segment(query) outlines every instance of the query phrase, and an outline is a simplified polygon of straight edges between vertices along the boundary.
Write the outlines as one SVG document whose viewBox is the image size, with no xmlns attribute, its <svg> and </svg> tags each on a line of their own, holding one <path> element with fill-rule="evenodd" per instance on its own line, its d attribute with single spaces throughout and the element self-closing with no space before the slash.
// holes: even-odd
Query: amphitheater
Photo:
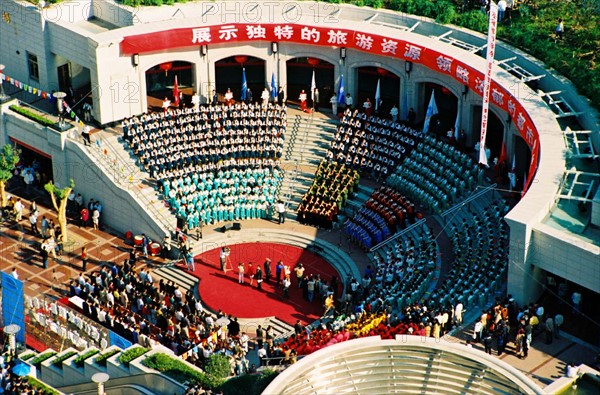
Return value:
<svg viewBox="0 0 600 395">
<path fill-rule="evenodd" d="M 510 294 L 519 306 L 538 300 L 551 285 L 565 284 L 571 292 L 579 292 L 587 303 L 597 300 L 600 289 L 600 177 L 598 173 L 599 127 L 597 111 L 563 78 L 526 53 L 497 41 L 489 113 L 488 147 L 496 159 L 504 154 L 519 182 L 511 186 L 492 171 L 477 168 L 476 154 L 438 137 L 454 125 L 466 131 L 465 148 L 478 143 L 487 37 L 467 29 L 439 24 L 430 19 L 372 8 L 317 2 L 188 2 L 170 6 L 133 8 L 111 0 L 87 0 L 38 8 L 20 0 L 5 0 L 2 4 L 4 22 L 0 22 L 0 76 L 5 96 L 0 97 L 1 141 L 10 142 L 44 163 L 47 177 L 63 187 L 73 178 L 77 193 L 103 201 L 109 233 L 99 237 L 70 225 L 76 246 L 95 241 L 102 266 L 124 259 L 122 239 L 127 230 L 159 241 L 184 226 L 165 190 L 127 140 L 128 124 L 121 122 L 151 110 L 162 113 L 163 97 L 178 88 L 188 102 L 195 96 L 203 105 L 215 100 L 222 102 L 229 86 L 238 98 L 242 73 L 257 101 L 263 88 L 282 86 L 288 104 L 285 138 L 280 147 L 280 172 L 274 178 L 270 204 L 280 199 L 287 204 L 287 222 L 282 226 L 254 214 L 241 217 L 241 231 L 227 230 L 235 216 L 205 220 L 203 238 L 191 244 L 194 256 L 229 245 L 267 241 L 307 249 L 323 257 L 338 272 L 343 296 L 351 287 L 351 279 L 361 279 L 367 267 L 381 268 L 409 250 L 416 270 L 399 281 L 382 281 L 382 287 L 365 295 L 365 303 L 375 307 L 390 306 L 395 312 L 420 301 L 447 307 L 462 302 L 471 324 L 486 307 Z M 449 341 L 397 334 L 393 340 L 372 336 L 332 345 L 306 356 L 279 374 L 264 394 L 411 393 L 543 394 L 561 391 L 573 383 L 560 378 L 554 385 L 537 379 L 524 361 L 513 365 L 455 341 L 465 334 L 457 330 Z M 404 122 L 413 108 L 419 126 L 427 116 L 428 103 L 435 94 L 439 109 L 437 130 L 414 135 L 414 147 L 388 173 L 363 177 L 341 207 L 331 230 L 297 222 L 296 213 L 317 177 L 315 173 L 336 142 L 341 120 L 331 112 L 329 99 L 342 89 L 355 98 L 355 107 L 380 93 L 385 117 L 394 103 Z M 47 360 L 37 371 L 37 378 L 65 393 L 93 393 L 92 373 L 109 373 L 113 383 L 106 393 L 184 393 L 185 386 L 161 375 L 151 390 L 148 375 L 158 374 L 134 361 L 126 370 L 117 363 L 121 351 L 105 328 L 94 329 L 91 321 L 83 334 L 59 324 L 47 327 L 59 337 L 70 339 L 73 353 L 59 373 Z M 407 198 L 419 214 L 398 232 L 384 236 L 356 237 L 347 224 L 376 224 L 367 208 L 383 185 Z M 58 312 L 56 299 L 26 285 L 24 302 L 29 324 L 42 327 L 53 319 L 35 311 Z M 199 279 L 167 260 L 148 264 L 156 278 L 170 281 L 198 297 Z M 87 361 L 83 370 L 71 369 L 75 356 L 88 350 L 120 350 L 101 368 Z M 311 73 L 321 91 L 320 112 L 298 111 L 297 95 L 312 88 Z M 258 323 L 275 326 L 279 341 L 293 334 L 293 325 L 267 316 L 263 321 L 241 320 L 244 330 L 254 332 Z M 84 115 L 75 108 L 85 101 L 90 103 L 94 145 L 86 148 L 80 136 Z M 56 118 L 55 100 L 45 100 L 54 91 L 69 91 L 67 127 Z M 29 283 L 49 284 L 51 269 L 27 268 Z M 14 109 L 14 104 L 58 123 L 43 126 Z M 5 239 L 17 240 L 17 226 L 10 226 Z M 20 266 L 13 253 L 3 271 Z M 55 267 L 68 278 L 76 277 L 76 270 Z M 173 351 L 159 347 L 148 354 Z M 403 142 L 413 137 L 406 129 Z"/>
</svg>

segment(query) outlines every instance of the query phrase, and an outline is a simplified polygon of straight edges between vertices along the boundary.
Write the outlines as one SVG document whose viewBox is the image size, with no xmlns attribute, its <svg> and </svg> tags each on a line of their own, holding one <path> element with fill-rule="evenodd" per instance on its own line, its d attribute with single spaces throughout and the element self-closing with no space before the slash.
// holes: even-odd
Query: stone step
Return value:
<svg viewBox="0 0 600 395">
<path fill-rule="evenodd" d="M 168 264 L 154 270 L 153 273 L 157 276 L 166 280 L 173 281 L 177 286 L 181 288 L 185 291 L 192 290 L 197 287 L 199 279 L 185 272 L 180 268 L 172 264 Z"/>
</svg>

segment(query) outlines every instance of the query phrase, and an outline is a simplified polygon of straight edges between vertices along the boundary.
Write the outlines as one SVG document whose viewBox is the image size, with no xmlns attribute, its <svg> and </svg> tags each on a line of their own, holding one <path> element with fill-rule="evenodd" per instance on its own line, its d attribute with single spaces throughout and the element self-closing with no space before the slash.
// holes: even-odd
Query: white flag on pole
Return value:
<svg viewBox="0 0 600 395">
<path fill-rule="evenodd" d="M 375 111 L 378 111 L 379 104 L 380 98 L 380 79 L 378 79 L 375 95 Z"/>
<path fill-rule="evenodd" d="M 431 117 L 438 114 L 438 111 L 434 96 L 435 92 L 433 89 L 429 104 L 427 108 L 424 125 L 423 130 L 423 134 L 427 133 L 428 132 L 431 119 Z"/>
<path fill-rule="evenodd" d="M 311 84 L 311 99 L 314 103 L 314 95 L 316 87 L 315 75 L 315 71 L 313 69 Z"/>
</svg>

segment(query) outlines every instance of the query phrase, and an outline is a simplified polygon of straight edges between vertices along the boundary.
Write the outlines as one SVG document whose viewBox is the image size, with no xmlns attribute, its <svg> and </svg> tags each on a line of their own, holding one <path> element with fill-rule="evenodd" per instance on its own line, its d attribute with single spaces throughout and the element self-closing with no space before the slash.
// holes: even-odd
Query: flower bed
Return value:
<svg viewBox="0 0 600 395">
<path fill-rule="evenodd" d="M 156 353 L 146 358 L 141 364 L 147 367 L 154 369 L 181 383 L 187 383 L 185 382 L 196 383 L 202 385 L 206 385 L 207 379 L 205 374 L 192 368 L 179 359 L 174 358 L 162 353 Z"/>
<path fill-rule="evenodd" d="M 27 380 L 28 384 L 35 388 L 39 391 L 39 393 L 46 395 L 59 395 L 60 393 L 56 390 L 50 387 L 33 377 L 29 376 L 27 376 Z"/>
<path fill-rule="evenodd" d="M 39 355 L 31 360 L 30 363 L 32 365 L 39 369 L 42 363 L 46 360 L 50 358 L 51 358 L 57 354 L 58 353 L 54 351 L 50 351 Z"/>
<path fill-rule="evenodd" d="M 41 124 L 45 126 L 51 126 L 55 124 L 55 122 L 46 118 L 45 117 L 27 109 L 16 105 L 11 105 L 9 108 L 13 111 L 25 117 Z"/>
<path fill-rule="evenodd" d="M 131 348 L 125 351 L 119 356 L 118 361 L 125 366 L 128 367 L 130 362 L 139 357 L 151 350 L 149 348 L 141 347 L 134 347 L 136 348 Z"/>
<path fill-rule="evenodd" d="M 119 350 L 113 349 L 115 350 L 110 350 L 106 352 L 102 353 L 101 353 L 94 359 L 95 363 L 96 363 L 100 366 L 106 367 L 107 363 L 107 360 L 111 357 L 120 352 L 120 350 Z"/>
<path fill-rule="evenodd" d="M 83 368 L 86 360 L 92 356 L 98 354 L 100 350 L 96 350 L 92 349 L 93 350 L 89 350 L 83 354 L 79 355 L 74 361 L 75 365 L 79 368 Z"/>
<path fill-rule="evenodd" d="M 68 359 L 78 353 L 75 351 L 70 351 L 66 353 L 57 357 L 52 361 L 52 365 L 60 369 L 62 369 L 62 362 Z"/>
</svg>

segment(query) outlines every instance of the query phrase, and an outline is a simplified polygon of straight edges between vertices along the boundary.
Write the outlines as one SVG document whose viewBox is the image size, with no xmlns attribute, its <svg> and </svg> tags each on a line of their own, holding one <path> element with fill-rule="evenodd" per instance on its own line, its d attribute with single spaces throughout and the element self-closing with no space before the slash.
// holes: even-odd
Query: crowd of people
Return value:
<svg viewBox="0 0 600 395">
<path fill-rule="evenodd" d="M 282 176 L 278 168 L 247 168 L 243 169 L 221 170 L 215 172 L 202 172 L 162 181 L 163 196 L 177 216 L 185 220 L 188 229 L 200 228 L 202 224 L 211 224 L 226 221 L 261 218 L 265 218 L 270 215 L 275 202 L 275 195 Z"/>
<path fill-rule="evenodd" d="M 379 310 L 373 310 L 371 306 L 356 305 L 354 312 L 349 314 L 343 313 L 337 314 L 335 319 L 321 324 L 314 328 L 309 326 L 289 336 L 280 346 L 285 353 L 294 353 L 299 356 L 307 355 L 326 347 L 348 340 L 370 336 L 379 336 L 383 339 L 394 339 L 396 335 L 411 335 L 438 338 L 443 336 L 457 324 L 453 306 L 429 308 L 426 304 L 414 303 L 395 313 L 390 305 L 383 305 Z"/>
<path fill-rule="evenodd" d="M 281 179 L 279 168 L 286 127 L 286 107 L 271 103 L 266 106 L 243 102 L 229 105 L 212 104 L 204 107 L 169 110 L 161 113 L 150 113 L 124 120 L 122 124 L 125 139 L 144 167 L 157 181 L 164 196 L 177 216 L 185 220 L 189 230 L 204 224 L 252 218 L 266 218 L 268 209 L 275 203 L 275 195 Z"/>
<path fill-rule="evenodd" d="M 420 213 L 416 211 L 414 204 L 397 192 L 386 186 L 382 186 L 373 192 L 371 196 L 364 205 L 353 218 L 349 219 L 344 225 L 344 231 L 347 236 L 362 248 L 367 250 L 385 240 L 399 229 L 404 229 L 408 223 L 414 223 L 416 217 L 421 217 Z"/>
<path fill-rule="evenodd" d="M 131 343 L 151 347 L 155 344 L 161 344 L 191 362 L 201 366 L 212 353 L 222 353 L 231 358 L 232 372 L 239 362 L 244 367 L 248 361 L 245 356 L 248 351 L 249 337 L 240 331 L 240 327 L 235 318 L 225 316 L 220 310 L 215 317 L 205 311 L 200 301 L 188 290 L 185 294 L 171 281 L 156 281 L 149 270 L 136 268 L 138 252 L 132 250 L 129 258 L 121 265 L 104 266 L 87 276 L 83 272 L 69 284 L 69 297 L 78 296 L 82 301 L 81 310 L 84 315 L 108 328 Z"/>
<path fill-rule="evenodd" d="M 478 185 L 483 185 L 482 172 L 469 156 L 429 135 L 425 135 L 422 143 L 387 180 L 388 184 L 405 195 L 412 200 L 417 201 L 426 209 L 435 213 L 450 207 Z"/>
<path fill-rule="evenodd" d="M 358 185 L 360 178 L 358 171 L 354 170 L 347 166 L 333 161 L 324 160 L 319 163 L 312 185 L 302 198 L 301 202 L 298 208 L 297 218 L 299 223 L 308 224 L 327 229 L 333 228 L 333 222 L 337 221 L 337 215 L 345 203 L 349 196 L 353 194 Z"/>
<path fill-rule="evenodd" d="M 414 129 L 388 119 L 366 114 L 357 110 L 346 109 L 336 133 L 330 149 L 326 154 L 327 158 L 344 164 L 371 176 L 376 179 L 383 178 L 392 173 L 395 169 L 420 141 L 420 132 Z"/>
</svg>

